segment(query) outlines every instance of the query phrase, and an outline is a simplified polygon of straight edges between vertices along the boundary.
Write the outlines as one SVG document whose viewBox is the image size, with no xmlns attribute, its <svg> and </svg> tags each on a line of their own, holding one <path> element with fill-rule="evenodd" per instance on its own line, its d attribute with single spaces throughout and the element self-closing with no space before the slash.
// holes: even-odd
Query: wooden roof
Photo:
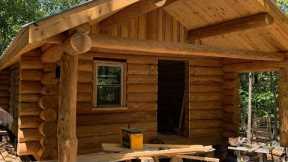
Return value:
<svg viewBox="0 0 288 162">
<path fill-rule="evenodd" d="M 182 24 L 189 30 L 193 30 L 209 26 L 223 22 L 243 17 L 257 14 L 266 13 L 274 19 L 273 23 L 268 25 L 258 27 L 253 29 L 237 31 L 225 33 L 220 33 L 217 35 L 212 35 L 207 37 L 195 38 L 198 43 L 215 47 L 234 49 L 256 50 L 266 52 L 286 52 L 288 49 L 288 19 L 285 17 L 271 0 L 219 0 L 215 1 L 207 0 L 176 0 L 165 7 L 165 10 Z M 52 38 L 57 40 L 57 35 L 77 26 L 87 23 L 96 23 L 108 18 L 128 6 L 142 2 L 145 0 L 94 0 L 61 13 L 24 26 L 17 35 L 4 52 L 0 59 L 0 70 L 16 62 L 22 54 L 42 45 L 45 42 Z"/>
</svg>

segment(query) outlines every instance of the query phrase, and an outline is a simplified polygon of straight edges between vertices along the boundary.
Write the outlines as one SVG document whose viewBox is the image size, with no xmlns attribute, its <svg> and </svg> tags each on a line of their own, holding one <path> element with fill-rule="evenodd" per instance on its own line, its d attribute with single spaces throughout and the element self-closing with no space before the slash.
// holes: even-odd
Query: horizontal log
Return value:
<svg viewBox="0 0 288 162">
<path fill-rule="evenodd" d="M 202 76 L 196 76 L 192 75 L 194 76 L 190 76 L 190 81 L 193 82 L 223 82 L 224 80 L 223 76 L 216 76 L 214 75 L 210 76 L 212 75 Z"/>
<path fill-rule="evenodd" d="M 92 47 L 93 45 L 92 51 L 100 51 L 98 52 L 105 51 L 116 51 L 119 53 L 127 54 L 155 56 L 172 57 L 183 57 L 187 58 L 193 56 L 221 57 L 224 58 L 244 59 L 253 60 L 281 61 L 284 59 L 284 55 L 282 53 L 272 52 L 264 52 L 243 50 L 239 50 L 219 48 L 215 48 L 199 45 L 194 45 L 186 43 L 170 43 L 164 42 L 150 41 L 144 40 L 146 41 L 124 38 L 119 38 L 104 36 L 95 35 L 91 35 L 92 41 Z M 133 46 L 130 45 L 133 44 Z"/>
<path fill-rule="evenodd" d="M 131 56 L 127 58 L 127 63 L 130 64 L 144 64 L 148 65 L 146 64 L 150 65 L 152 64 L 156 65 L 158 64 L 158 60 L 157 57 L 153 56 L 152 57 L 148 56 Z"/>
<path fill-rule="evenodd" d="M 156 103 L 129 103 L 128 102 L 127 107 L 113 108 L 95 108 L 92 103 L 93 102 L 78 102 L 77 107 L 77 114 L 108 114 L 115 113 L 128 112 L 126 113 L 133 112 L 135 113 L 140 112 L 156 112 L 157 108 L 156 109 L 157 105 Z"/>
<path fill-rule="evenodd" d="M 274 24 L 273 23 L 273 17 L 271 16 L 267 13 L 258 13 L 256 14 L 238 18 L 210 25 L 198 28 L 199 29 L 193 29 L 189 31 L 188 36 L 190 40 L 203 38 L 218 35 L 230 33 L 252 29 L 254 29 L 260 27 L 262 28 L 268 25 Z"/>
<path fill-rule="evenodd" d="M 216 76 L 220 75 L 220 76 L 224 74 L 223 70 L 221 69 L 223 68 L 217 68 L 201 67 L 191 67 L 189 71 L 190 73 L 190 75 L 195 76 L 202 76 L 202 75 L 206 76 L 210 75 L 211 76 Z"/>
<path fill-rule="evenodd" d="M 42 71 L 40 70 L 21 70 L 21 74 L 20 77 L 21 75 L 21 80 L 30 81 L 37 81 L 41 80 L 42 76 Z"/>
<path fill-rule="evenodd" d="M 58 155 L 58 153 L 57 148 L 44 148 L 42 147 L 37 153 L 37 157 L 41 160 L 53 160 L 57 159 Z"/>
<path fill-rule="evenodd" d="M 40 100 L 40 95 L 36 94 L 21 94 L 20 97 L 20 101 L 23 102 L 38 102 L 39 98 Z"/>
<path fill-rule="evenodd" d="M 77 118 L 77 125 L 85 125 L 108 124 L 119 123 L 119 124 L 123 123 L 127 124 L 132 123 L 153 122 L 156 122 L 156 113 L 155 111 L 153 112 L 125 112 L 109 114 L 96 114 L 78 115 Z"/>
<path fill-rule="evenodd" d="M 39 129 L 19 129 L 18 134 L 18 138 L 19 142 L 23 142 L 36 141 L 40 141 L 42 136 L 41 135 L 39 131 L 37 130 Z"/>
<path fill-rule="evenodd" d="M 92 94 L 93 92 L 93 84 L 91 83 L 78 83 L 77 92 L 80 93 L 88 93 Z"/>
<path fill-rule="evenodd" d="M 127 94 L 127 102 L 156 102 L 157 100 L 157 93 L 131 93 Z"/>
<path fill-rule="evenodd" d="M 93 97 L 92 93 L 81 93 L 81 92 L 77 94 L 77 101 L 80 102 L 92 102 L 92 95 Z"/>
<path fill-rule="evenodd" d="M 43 121 L 50 122 L 57 121 L 57 111 L 55 109 L 47 108 L 49 109 L 44 109 L 42 112 L 41 110 L 40 117 Z"/>
<path fill-rule="evenodd" d="M 190 92 L 194 94 L 195 93 L 199 92 L 200 94 L 204 92 L 222 92 L 223 90 L 221 86 L 219 85 L 220 86 L 210 85 L 212 86 L 208 85 L 190 85 Z"/>
<path fill-rule="evenodd" d="M 221 128 L 222 126 L 222 121 L 220 120 L 194 120 L 190 121 L 190 128 L 193 129 L 202 129 L 217 128 Z"/>
<path fill-rule="evenodd" d="M 190 93 L 190 100 L 191 102 L 198 101 L 196 102 L 203 101 L 218 101 L 220 102 L 222 100 L 223 96 L 223 94 L 218 92 L 217 94 L 217 92 L 215 93 L 216 92 L 212 93 L 213 92 L 205 93 L 196 93 L 192 92 L 194 93 Z"/>
<path fill-rule="evenodd" d="M 51 71 L 53 72 L 47 72 L 43 73 L 43 75 L 41 79 L 41 83 L 44 85 L 55 85 L 59 83 L 59 79 L 56 78 L 56 71 Z"/>
<path fill-rule="evenodd" d="M 40 108 L 44 110 L 47 109 L 57 109 L 58 107 L 58 96 L 42 96 L 39 100 L 38 104 Z"/>
<path fill-rule="evenodd" d="M 40 57 L 22 57 L 20 63 L 20 69 L 27 69 L 34 70 L 38 70 L 43 68 L 43 65 L 41 61 Z"/>
<path fill-rule="evenodd" d="M 93 80 L 93 73 L 92 72 L 80 71 L 78 73 L 78 83 L 91 83 Z"/>
<path fill-rule="evenodd" d="M 43 149 L 44 148 L 57 148 L 57 138 L 56 136 L 52 136 L 46 137 L 43 136 L 40 141 L 40 143 Z"/>
<path fill-rule="evenodd" d="M 156 75 L 158 74 L 157 67 L 158 66 L 152 65 L 148 65 L 132 64 L 128 64 L 127 69 L 127 74 L 130 75 L 136 75 L 134 74 L 139 75 L 139 74 L 142 75 Z"/>
<path fill-rule="evenodd" d="M 38 152 L 41 147 L 40 143 L 38 142 L 34 142 L 33 140 L 33 142 L 17 143 L 17 155 L 23 156 L 26 155 L 32 155 L 37 152 Z"/>
<path fill-rule="evenodd" d="M 202 111 L 198 110 L 191 110 L 190 113 L 190 121 L 193 122 L 193 120 L 203 120 L 207 119 L 205 120 L 214 119 L 221 119 L 223 116 L 223 114 L 221 110 L 200 110 Z"/>
<path fill-rule="evenodd" d="M 19 115 L 22 116 L 39 116 L 41 111 L 41 109 L 38 105 L 37 103 L 21 103 L 21 109 L 19 109 Z"/>
<path fill-rule="evenodd" d="M 49 138 L 54 137 L 56 138 L 57 134 L 57 123 L 55 122 L 42 122 L 39 126 L 39 131 L 43 137 L 44 136 L 46 138 L 51 137 Z"/>
<path fill-rule="evenodd" d="M 222 128 L 210 128 L 206 129 L 191 129 L 190 131 L 190 135 L 193 137 L 198 137 L 211 136 L 213 137 L 215 135 L 221 135 L 222 133 Z"/>
<path fill-rule="evenodd" d="M 38 128 L 41 122 L 41 119 L 37 116 L 21 116 L 19 120 L 19 128 L 25 129 L 26 128 Z"/>
<path fill-rule="evenodd" d="M 158 82 L 157 75 L 147 75 L 136 74 L 132 75 L 128 75 L 127 78 L 127 84 L 157 84 Z"/>
<path fill-rule="evenodd" d="M 28 81 L 22 81 L 20 85 L 21 90 L 20 93 L 23 94 L 41 94 L 41 92 L 42 86 L 40 82 L 38 82 L 32 81 L 34 82 Z"/>
<path fill-rule="evenodd" d="M 279 62 L 271 62 L 267 61 L 265 62 L 261 61 L 263 62 L 256 61 L 258 62 L 243 63 L 235 64 L 225 65 L 223 68 L 224 71 L 227 72 L 235 72 L 239 73 L 248 72 L 266 72 L 275 71 L 279 71 L 281 67 L 283 67 L 287 65 L 287 61 Z"/>
<path fill-rule="evenodd" d="M 41 91 L 41 95 L 48 96 L 54 95 L 58 95 L 58 93 L 59 85 L 55 85 L 51 84 L 52 85 L 46 85 L 42 87 Z"/>
<path fill-rule="evenodd" d="M 138 84 L 134 85 L 136 84 L 132 85 L 128 84 L 127 87 L 127 93 L 157 93 L 158 89 L 156 84 L 152 85 L 150 84 L 146 85 L 148 84 Z"/>
<path fill-rule="evenodd" d="M 214 58 L 215 59 L 207 58 L 193 58 L 189 60 L 189 65 L 193 67 L 195 66 L 206 67 L 221 67 L 222 65 L 222 61 L 218 59 Z"/>
<path fill-rule="evenodd" d="M 93 60 L 92 59 L 90 60 L 83 60 L 79 59 L 79 63 L 78 68 L 79 71 L 85 71 L 92 72 L 93 70 Z"/>
<path fill-rule="evenodd" d="M 96 125 L 82 126 L 78 126 L 77 129 L 77 136 L 78 138 L 96 136 L 103 136 L 116 135 L 120 133 L 122 128 L 128 128 L 128 124 L 116 124 L 102 125 L 94 124 Z"/>
</svg>

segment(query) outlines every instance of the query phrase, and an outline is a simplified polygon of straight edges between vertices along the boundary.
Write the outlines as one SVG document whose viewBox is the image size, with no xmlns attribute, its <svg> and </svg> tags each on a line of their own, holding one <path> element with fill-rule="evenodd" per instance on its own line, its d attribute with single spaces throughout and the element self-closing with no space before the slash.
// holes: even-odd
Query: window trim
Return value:
<svg viewBox="0 0 288 162">
<path fill-rule="evenodd" d="M 93 105 L 93 109 L 100 110 L 111 110 L 126 109 L 126 65 L 127 67 L 126 62 L 117 61 L 113 61 L 107 60 L 109 61 L 101 60 L 94 60 L 93 65 L 93 99 L 92 103 Z M 98 67 L 100 66 L 119 67 L 121 68 L 121 90 L 121 101 L 120 105 L 113 105 L 101 106 L 97 105 L 97 87 L 98 71 Z"/>
</svg>

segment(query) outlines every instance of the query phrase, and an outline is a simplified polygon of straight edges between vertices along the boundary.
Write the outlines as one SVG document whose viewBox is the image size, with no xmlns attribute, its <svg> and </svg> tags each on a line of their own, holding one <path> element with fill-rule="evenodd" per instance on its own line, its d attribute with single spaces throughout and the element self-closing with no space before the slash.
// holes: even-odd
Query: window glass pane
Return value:
<svg viewBox="0 0 288 162">
<path fill-rule="evenodd" d="M 113 105 L 121 105 L 121 87 L 119 86 L 97 86 L 97 104 L 98 106 Z"/>
<path fill-rule="evenodd" d="M 121 67 L 105 66 L 99 66 L 98 69 L 97 74 L 98 74 L 97 78 L 98 82 L 97 85 L 106 85 L 117 84 L 121 84 Z"/>
</svg>

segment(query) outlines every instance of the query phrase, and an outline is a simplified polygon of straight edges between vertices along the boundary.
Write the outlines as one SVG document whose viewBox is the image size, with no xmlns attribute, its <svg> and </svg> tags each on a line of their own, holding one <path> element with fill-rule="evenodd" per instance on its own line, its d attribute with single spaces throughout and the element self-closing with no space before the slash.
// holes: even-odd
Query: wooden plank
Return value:
<svg viewBox="0 0 288 162">
<path fill-rule="evenodd" d="M 174 2 L 176 0 L 166 0 L 165 4 L 163 5 L 156 5 L 163 0 L 150 0 L 148 1 L 140 1 L 129 6 L 106 19 L 105 19 L 99 23 L 101 27 L 105 28 L 114 24 L 119 24 L 128 23 L 126 22 L 132 19 L 143 15 L 160 7 L 163 7 L 164 5 L 168 5 Z"/>
<path fill-rule="evenodd" d="M 279 61 L 283 61 L 284 57 L 283 53 L 271 52 L 265 52 L 245 50 L 241 50 L 218 48 L 214 48 L 201 45 L 194 45 L 187 43 L 180 43 L 160 42 L 149 40 L 144 41 L 140 40 L 136 40 L 127 38 L 123 38 L 111 37 L 107 36 L 91 35 L 92 41 L 92 51 L 117 51 L 118 53 L 150 56 L 183 57 L 188 58 L 192 56 L 204 56 L 211 57 L 232 58 L 239 59 L 258 60 Z M 133 44 L 133 46 L 130 45 Z"/>
<path fill-rule="evenodd" d="M 267 13 L 257 13 L 259 14 L 251 15 L 234 19 L 218 23 L 202 27 L 195 29 L 190 30 L 188 35 L 188 39 L 192 40 L 207 37 L 224 34 L 236 32 L 241 31 L 245 31 L 250 29 L 254 29 L 260 27 L 265 27 L 265 26 L 273 24 L 273 17 L 271 16 Z"/>
</svg>

